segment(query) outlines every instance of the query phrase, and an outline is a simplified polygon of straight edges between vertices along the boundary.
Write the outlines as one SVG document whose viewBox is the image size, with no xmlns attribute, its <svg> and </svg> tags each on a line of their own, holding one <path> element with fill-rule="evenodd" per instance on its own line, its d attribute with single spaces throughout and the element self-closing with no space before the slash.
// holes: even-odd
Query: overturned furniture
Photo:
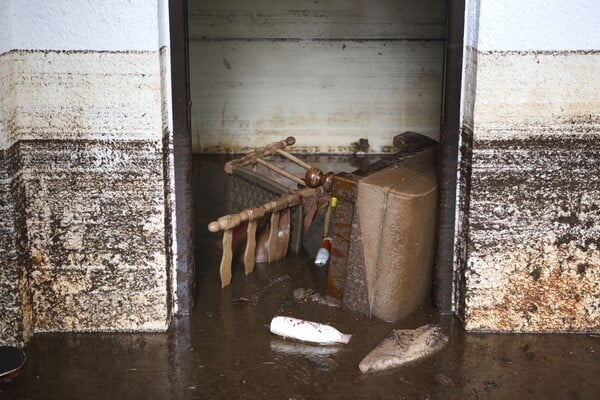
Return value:
<svg viewBox="0 0 600 400">
<path fill-rule="evenodd" d="M 327 287 L 328 295 L 342 300 L 345 307 L 357 312 L 389 321 L 401 319 L 411 313 L 431 295 L 437 201 L 436 162 L 436 142 L 420 134 L 408 132 L 394 137 L 394 145 L 399 149 L 397 153 L 354 173 L 342 173 L 334 176 L 332 194 L 338 200 L 334 229 L 331 263 L 329 267 Z"/>
<path fill-rule="evenodd" d="M 226 164 L 225 171 L 229 174 L 227 194 L 227 215 L 209 224 L 211 232 L 223 231 L 223 254 L 220 267 L 222 288 L 230 284 L 235 236 L 246 238 L 243 259 L 245 274 L 251 273 L 258 258 L 257 228 L 262 223 L 267 235 L 262 235 L 266 256 L 264 261 L 274 261 L 284 256 L 288 248 L 294 251 L 300 250 L 302 240 L 317 210 L 330 203 L 331 196 L 338 198 L 333 228 L 333 243 L 327 281 L 327 295 L 343 301 L 344 307 L 371 316 L 390 321 L 401 319 L 412 312 L 427 299 L 431 292 L 437 200 L 437 186 L 435 169 L 437 142 L 419 134 L 407 132 L 394 138 L 394 144 L 398 152 L 353 173 L 325 174 L 285 151 L 285 147 L 295 143 L 293 138 L 273 143 Z M 306 175 L 301 178 L 266 160 L 272 155 L 279 155 L 306 170 Z M 296 184 L 293 190 L 256 170 L 259 165 Z M 287 221 L 289 240 L 281 240 L 282 223 L 282 219 Z"/>
<path fill-rule="evenodd" d="M 272 143 L 225 164 L 225 171 L 228 175 L 226 209 L 229 214 L 221 217 L 217 220 L 210 223 L 208 227 L 211 232 L 223 231 L 223 252 L 220 267 L 221 286 L 226 287 L 231 281 L 235 237 L 245 237 L 245 246 L 243 254 L 244 271 L 247 276 L 252 272 L 261 249 L 257 245 L 257 229 L 265 220 L 266 230 L 264 240 L 264 261 L 270 262 L 282 258 L 287 252 L 288 248 L 295 252 L 300 250 L 303 236 L 319 205 L 329 203 L 329 195 L 325 192 L 331 188 L 333 173 L 324 173 L 285 151 L 285 147 L 293 145 L 296 141 L 292 136 L 284 140 Z M 307 170 L 304 177 L 296 176 L 266 159 L 274 155 L 279 155 Z M 297 185 L 294 190 L 257 171 L 258 164 Z"/>
</svg>

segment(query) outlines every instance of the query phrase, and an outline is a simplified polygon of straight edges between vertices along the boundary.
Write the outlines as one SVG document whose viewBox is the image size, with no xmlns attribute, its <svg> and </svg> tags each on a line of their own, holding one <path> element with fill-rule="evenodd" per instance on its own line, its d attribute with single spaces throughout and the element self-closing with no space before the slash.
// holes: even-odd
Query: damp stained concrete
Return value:
<svg viewBox="0 0 600 400">
<path fill-rule="evenodd" d="M 518 399 L 523 398 L 582 399 L 600 399 L 600 335 L 582 334 L 465 334 L 458 319 L 440 315 L 428 305 L 402 321 L 386 323 L 315 303 L 301 303 L 293 298 L 293 290 L 304 286 L 324 293 L 326 271 L 313 265 L 308 254 L 291 255 L 277 263 L 257 265 L 253 274 L 244 277 L 241 265 L 234 267 L 232 285 L 221 290 L 218 278 L 221 236 L 207 232 L 206 225 L 223 211 L 223 157 L 197 157 L 195 183 L 198 202 L 196 214 L 198 278 L 197 305 L 189 315 L 177 317 L 168 333 L 87 333 L 37 334 L 26 347 L 28 360 L 21 374 L 0 384 L 0 399 L 355 399 Z M 416 364 L 383 373 L 364 375 L 358 369 L 359 361 L 393 329 L 415 328 L 428 323 L 439 323 L 450 337 L 450 344 L 440 352 Z M 279 338 L 269 333 L 268 325 L 272 317 L 281 314 L 328 323 L 354 337 L 346 346 L 313 346 Z"/>
</svg>

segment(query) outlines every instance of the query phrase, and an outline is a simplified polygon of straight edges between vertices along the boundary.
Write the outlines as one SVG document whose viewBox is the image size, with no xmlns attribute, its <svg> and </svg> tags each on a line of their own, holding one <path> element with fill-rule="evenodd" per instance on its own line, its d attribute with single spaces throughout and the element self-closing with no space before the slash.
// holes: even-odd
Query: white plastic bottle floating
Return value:
<svg viewBox="0 0 600 400">
<path fill-rule="evenodd" d="M 282 336 L 309 342 L 324 344 L 332 344 L 339 343 L 344 344 L 348 343 L 352 335 L 348 334 L 343 334 L 336 329 L 328 325 L 318 323 L 284 316 L 277 316 L 272 319 L 270 326 L 271 333 Z"/>
</svg>

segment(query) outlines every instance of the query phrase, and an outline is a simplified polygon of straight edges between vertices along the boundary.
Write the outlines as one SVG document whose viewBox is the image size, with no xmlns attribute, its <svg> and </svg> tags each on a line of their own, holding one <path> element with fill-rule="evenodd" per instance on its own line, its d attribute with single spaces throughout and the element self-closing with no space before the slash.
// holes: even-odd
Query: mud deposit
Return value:
<svg viewBox="0 0 600 400">
<path fill-rule="evenodd" d="M 245 278 L 241 264 L 234 265 L 232 285 L 222 290 L 218 278 L 218 265 L 220 254 L 220 236 L 206 231 L 207 224 L 222 211 L 222 159 L 196 159 L 197 229 L 198 301 L 192 312 L 175 320 L 167 334 L 48 334 L 35 336 L 26 349 L 29 359 L 20 376 L 0 383 L 0 399 L 368 399 L 600 399 L 600 335 L 465 334 L 458 320 L 439 316 L 429 305 L 402 321 L 392 324 L 371 320 L 315 302 L 300 302 L 294 299 L 293 290 L 300 288 L 311 288 L 323 294 L 325 290 L 325 271 L 314 266 L 307 254 L 292 255 L 281 262 L 257 265 L 254 272 Z M 393 329 L 415 328 L 428 323 L 441 324 L 451 341 L 446 348 L 424 361 L 384 373 L 364 375 L 358 369 L 359 361 Z M 315 346 L 283 339 L 270 334 L 268 327 L 271 317 L 279 314 L 326 323 L 354 336 L 349 344 L 342 346 Z"/>
</svg>

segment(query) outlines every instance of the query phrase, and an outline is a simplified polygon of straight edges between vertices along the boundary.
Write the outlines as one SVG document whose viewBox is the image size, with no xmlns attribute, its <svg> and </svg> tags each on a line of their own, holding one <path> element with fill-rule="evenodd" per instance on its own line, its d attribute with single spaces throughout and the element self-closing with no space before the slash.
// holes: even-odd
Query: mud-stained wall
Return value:
<svg viewBox="0 0 600 400">
<path fill-rule="evenodd" d="M 582 1 L 572 6 L 550 6 L 545 2 L 496 2 L 492 1 L 475 8 L 477 33 L 466 49 L 465 93 L 472 95 L 472 102 L 463 96 L 465 128 L 472 128 L 472 152 L 463 157 L 469 184 L 461 188 L 461 205 L 466 204 L 468 226 L 461 226 L 467 233 L 463 251 L 466 256 L 462 277 L 459 269 L 457 282 L 463 285 L 461 304 L 466 328 L 470 330 L 531 332 L 554 331 L 600 331 L 600 154 L 600 108 L 598 75 L 600 71 L 600 41 L 598 36 L 585 36 L 591 28 L 586 22 L 600 19 L 600 7 L 596 2 Z M 516 30 L 512 23 L 505 26 L 499 21 L 512 21 L 513 16 L 518 21 L 540 22 L 537 28 L 525 23 L 522 30 Z M 544 19 L 536 17 L 538 10 L 543 10 Z M 538 35 L 527 35 L 531 30 L 542 32 Z M 469 65 L 476 66 L 474 74 L 469 72 Z M 556 34 L 556 41 L 547 39 Z"/>
<path fill-rule="evenodd" d="M 392 151 L 392 137 L 407 130 L 420 132 L 437 139 L 439 131 L 443 58 L 444 1 L 434 0 L 416 2 L 383 0 L 371 1 L 261 1 L 247 2 L 232 0 L 228 1 L 191 1 L 189 16 L 193 148 L 194 152 L 246 151 L 290 135 L 297 137 L 296 151 L 347 153 L 355 150 L 352 144 L 362 138 L 368 138 L 373 152 Z"/>
<path fill-rule="evenodd" d="M 2 319 L 0 323 L 0 343 L 17 344 L 22 340 L 25 328 L 24 323 L 23 303 L 21 299 L 21 284 L 24 283 L 22 269 L 18 267 L 17 233 L 14 220 L 16 213 L 13 197 L 12 178 L 7 161 L 7 157 L 4 150 L 0 150 L 0 310 L 2 314 Z"/>
<path fill-rule="evenodd" d="M 82 2 L 75 4 L 62 1 L 36 4 L 10 2 L 7 15 L 10 32 L 0 54 L 0 240 L 0 315 L 0 343 L 23 343 L 34 333 L 43 331 L 166 330 L 171 313 L 172 251 L 171 202 L 170 125 L 168 111 L 169 97 L 164 88 L 168 80 L 167 49 L 160 50 L 159 23 L 160 2 Z M 90 35 L 93 27 L 96 32 L 107 31 L 106 36 Z M 31 19 L 24 17 L 30 14 L 30 6 L 36 10 Z M 79 32 L 83 20 L 88 28 Z M 26 35 L 28 24 L 33 32 Z M 138 27 L 145 36 L 138 36 Z"/>
</svg>

